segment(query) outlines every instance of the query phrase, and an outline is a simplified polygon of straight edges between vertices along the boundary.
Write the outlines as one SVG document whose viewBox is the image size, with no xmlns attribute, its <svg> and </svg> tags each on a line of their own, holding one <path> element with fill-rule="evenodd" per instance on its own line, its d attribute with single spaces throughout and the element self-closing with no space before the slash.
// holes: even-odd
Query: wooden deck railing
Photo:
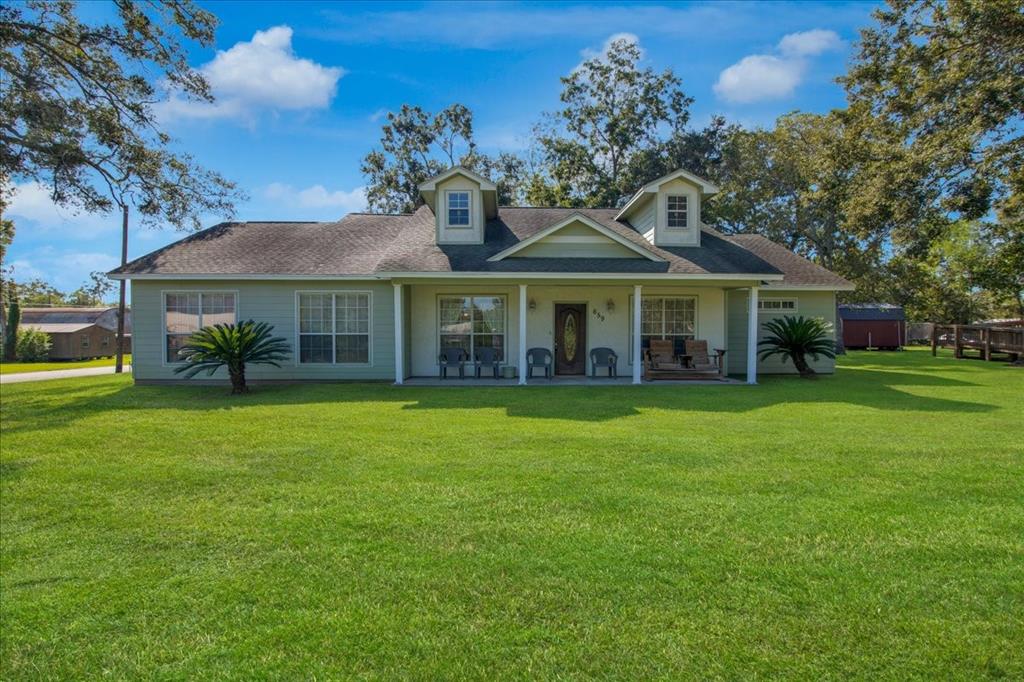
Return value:
<svg viewBox="0 0 1024 682">
<path fill-rule="evenodd" d="M 1004 353 L 1010 355 L 1012 360 L 1017 360 L 1024 355 L 1024 327 L 994 327 L 978 325 L 937 325 L 933 327 L 931 343 L 933 356 L 939 347 L 953 348 L 955 357 L 960 358 L 964 357 L 964 349 L 976 349 L 984 360 L 992 360 L 992 353 Z"/>
</svg>

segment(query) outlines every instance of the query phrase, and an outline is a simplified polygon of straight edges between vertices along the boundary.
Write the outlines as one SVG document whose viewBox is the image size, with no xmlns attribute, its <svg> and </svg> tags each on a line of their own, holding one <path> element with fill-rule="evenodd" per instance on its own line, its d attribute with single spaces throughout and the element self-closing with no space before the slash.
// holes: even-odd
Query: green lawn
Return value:
<svg viewBox="0 0 1024 682">
<path fill-rule="evenodd" d="M 115 375 L 3 387 L 0 540 L 0 677 L 49 679 L 456 678 L 865 678 L 1024 678 L 1024 369 L 915 352 L 851 354 L 837 375 L 814 381 L 766 377 L 760 386 L 417 388 L 370 385 L 276 386 L 234 399 L 222 388 L 138 387 Z"/>
<path fill-rule="evenodd" d="M 75 360 L 55 362 L 40 362 L 36 363 L 18 362 L 0 362 L 0 374 L 61 370 L 111 366 L 115 366 L 115 357 L 86 360 Z M 124 364 L 129 365 L 131 361 L 130 354 L 124 356 Z"/>
</svg>

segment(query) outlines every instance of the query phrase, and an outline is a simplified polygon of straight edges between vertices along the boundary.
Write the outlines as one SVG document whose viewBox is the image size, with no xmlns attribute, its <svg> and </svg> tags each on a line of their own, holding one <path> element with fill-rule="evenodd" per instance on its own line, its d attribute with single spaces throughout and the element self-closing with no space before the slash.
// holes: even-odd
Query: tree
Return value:
<svg viewBox="0 0 1024 682">
<path fill-rule="evenodd" d="M 861 180 L 880 197 L 892 203 L 903 218 L 895 233 L 898 242 L 922 250 L 950 224 L 933 221 L 934 216 L 953 212 L 961 218 L 976 219 L 986 216 L 993 207 L 1006 212 L 1005 220 L 1021 220 L 1020 205 L 1024 190 L 1024 146 L 1022 113 L 1024 109 L 1024 15 L 1019 2 L 1011 0 L 955 0 L 945 3 L 928 0 L 890 0 L 888 7 L 874 11 L 877 24 L 862 31 L 859 49 L 849 73 L 839 80 L 846 86 L 851 112 L 864 138 L 875 143 Z"/>
<path fill-rule="evenodd" d="M 419 107 L 405 104 L 398 113 L 389 113 L 381 134 L 380 149 L 371 151 L 363 160 L 361 169 L 367 180 L 367 200 L 371 210 L 386 213 L 412 213 L 422 204 L 418 187 L 424 181 L 458 165 L 483 175 L 498 185 L 499 204 L 506 205 L 522 201 L 525 197 L 525 167 L 523 161 L 511 153 L 502 153 L 493 158 L 478 151 L 473 138 L 473 114 L 465 105 L 454 104 L 434 115 Z"/>
<path fill-rule="evenodd" d="M 0 4 L 0 66 L 5 86 L 0 91 L 0 175 L 5 181 L 30 180 L 47 186 L 55 203 L 73 209 L 104 213 L 131 203 L 137 207 L 144 223 L 199 228 L 201 216 L 212 213 L 230 215 L 239 194 L 233 184 L 218 174 L 198 166 L 190 156 L 172 151 L 170 137 L 160 129 L 153 105 L 173 91 L 188 99 L 213 101 L 204 77 L 188 65 L 186 49 L 179 37 L 210 47 L 213 42 L 216 17 L 187 0 L 143 1 L 113 0 L 117 21 L 93 25 L 81 21 L 74 2 L 37 2 Z"/>
<path fill-rule="evenodd" d="M 764 360 L 775 355 L 781 356 L 784 362 L 790 359 L 802 377 L 810 377 L 815 375 L 815 371 L 806 362 L 807 355 L 818 361 L 819 356 L 834 358 L 834 342 L 830 337 L 828 324 L 822 319 L 786 316 L 780 319 L 773 319 L 762 325 L 769 335 L 758 342 L 760 359 Z"/>
<path fill-rule="evenodd" d="M 70 294 L 68 298 L 71 305 L 89 307 L 102 306 L 105 302 L 106 297 L 115 290 L 115 285 L 109 280 L 103 272 L 91 272 L 89 281 Z"/>
<path fill-rule="evenodd" d="M 658 74 L 652 68 L 640 68 L 642 54 L 635 40 L 620 38 L 610 42 L 602 53 L 586 60 L 562 80 L 562 109 L 546 117 L 534 132 L 544 160 L 544 177 L 534 181 L 533 196 L 558 199 L 561 205 L 618 206 L 637 189 L 638 176 L 650 173 L 637 170 L 651 166 L 649 156 L 646 163 L 638 163 L 638 156 L 651 149 L 662 155 L 664 140 L 683 136 L 689 117 L 688 108 L 693 101 L 680 90 L 681 81 L 670 69 Z"/>
<path fill-rule="evenodd" d="M 849 216 L 851 205 L 873 200 L 859 185 L 860 160 L 866 152 L 847 126 L 842 115 L 834 112 L 826 115 L 795 113 L 779 117 L 774 129 L 731 130 L 725 143 L 719 174 L 721 192 L 710 200 L 709 221 L 726 233 L 749 232 L 760 234 L 856 282 L 870 277 L 883 258 L 891 223 L 884 215 L 876 214 L 872 222 L 865 224 L 852 221 Z"/>
<path fill-rule="evenodd" d="M 6 302 L 9 297 L 13 298 L 13 288 L 10 273 L 5 265 L 7 249 L 13 241 L 15 233 L 15 225 L 13 221 L 5 217 L 6 207 L 2 187 L 0 187 L 0 329 L 4 329 L 7 321 L 6 312 Z"/>
<path fill-rule="evenodd" d="M 291 348 L 284 338 L 271 336 L 272 326 L 264 322 L 257 323 L 251 319 L 235 324 L 218 324 L 201 329 L 191 336 L 187 344 L 178 351 L 185 364 L 176 368 L 174 373 L 183 373 L 187 379 L 205 370 L 211 376 L 221 367 L 227 367 L 232 386 L 232 394 L 242 394 L 248 391 L 245 375 L 246 364 L 263 364 L 279 367 L 279 363 L 288 359 Z"/>
<path fill-rule="evenodd" d="M 4 330 L 4 361 L 13 361 L 17 359 L 17 345 L 21 315 L 20 308 L 17 298 L 12 297 L 7 314 L 7 323 Z"/>
<path fill-rule="evenodd" d="M 32 307 L 65 305 L 67 301 L 66 295 L 55 287 L 41 279 L 35 278 L 26 283 L 16 284 L 17 296 L 22 305 Z"/>
</svg>

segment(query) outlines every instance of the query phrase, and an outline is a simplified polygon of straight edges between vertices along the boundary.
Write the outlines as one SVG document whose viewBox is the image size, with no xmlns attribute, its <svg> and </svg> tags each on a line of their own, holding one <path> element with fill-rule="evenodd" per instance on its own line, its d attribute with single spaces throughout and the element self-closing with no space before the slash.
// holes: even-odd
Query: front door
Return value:
<svg viewBox="0 0 1024 682">
<path fill-rule="evenodd" d="M 555 304 L 555 373 L 565 375 L 575 375 L 586 374 L 586 304 Z"/>
</svg>

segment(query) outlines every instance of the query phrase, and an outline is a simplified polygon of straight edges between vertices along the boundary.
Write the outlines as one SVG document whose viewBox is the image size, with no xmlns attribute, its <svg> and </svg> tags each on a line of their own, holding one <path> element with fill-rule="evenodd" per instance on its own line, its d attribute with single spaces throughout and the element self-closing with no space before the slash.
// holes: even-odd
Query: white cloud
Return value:
<svg viewBox="0 0 1024 682">
<path fill-rule="evenodd" d="M 13 260 L 11 264 L 14 280 L 23 283 L 33 279 L 41 279 L 64 291 L 72 291 L 88 280 L 90 273 L 98 271 L 106 272 L 116 267 L 119 262 L 116 257 L 106 253 L 89 252 L 63 251 L 50 247 L 36 250 L 31 255 Z"/>
<path fill-rule="evenodd" d="M 361 186 L 349 191 L 343 190 L 330 190 L 319 184 L 302 189 L 298 189 L 283 183 L 273 183 L 266 187 L 264 194 L 268 199 L 292 208 L 304 209 L 304 214 L 322 219 L 337 219 L 341 215 L 365 210 L 367 206 L 365 187 Z M 330 209 L 329 214 L 323 209 Z"/>
<path fill-rule="evenodd" d="M 34 181 L 14 185 L 11 199 L 6 212 L 14 219 L 16 224 L 24 220 L 31 221 L 35 231 L 51 233 L 64 233 L 80 238 L 92 237 L 107 232 L 113 232 L 120 228 L 120 217 L 114 213 L 104 214 L 77 213 L 73 210 L 59 206 L 52 200 L 49 189 Z"/>
<path fill-rule="evenodd" d="M 262 110 L 298 110 L 321 109 L 328 107 L 337 90 L 337 83 L 345 73 L 343 68 L 323 66 L 311 60 L 297 57 L 292 46 L 293 30 L 283 25 L 256 32 L 251 41 L 242 41 L 225 51 L 218 51 L 214 59 L 200 68 L 210 85 L 216 100 L 213 104 L 189 101 L 176 94 L 159 107 L 162 117 L 214 118 L 249 117 Z"/>
<path fill-rule="evenodd" d="M 367 119 L 371 122 L 376 122 L 384 118 L 388 115 L 389 111 L 384 108 L 380 108 L 373 112 Z"/>
<path fill-rule="evenodd" d="M 809 31 L 795 33 L 784 36 L 778 44 L 778 50 L 787 57 L 803 57 L 816 56 L 825 52 L 842 48 L 843 42 L 835 31 L 820 29 L 814 29 Z"/>
<path fill-rule="evenodd" d="M 607 54 L 613 42 L 622 40 L 634 45 L 641 49 L 641 54 L 643 54 L 639 38 L 636 34 L 628 32 L 619 32 L 609 36 L 604 42 L 600 50 L 594 50 L 590 48 L 585 48 L 581 50 L 581 54 L 585 59 L 589 59 L 602 56 Z"/>
<path fill-rule="evenodd" d="M 801 79 L 805 67 L 802 61 L 782 59 L 769 55 L 753 55 L 744 58 L 739 62 L 723 70 L 713 88 L 716 95 L 731 102 L 742 103 L 784 97 L 792 94 Z"/>
<path fill-rule="evenodd" d="M 790 34 L 783 37 L 776 47 L 781 56 L 766 54 L 749 55 L 723 70 L 713 88 L 718 97 L 733 103 L 747 103 L 790 96 L 801 82 L 808 67 L 808 58 L 842 47 L 843 42 L 833 30 L 814 29 L 809 31 Z"/>
</svg>

